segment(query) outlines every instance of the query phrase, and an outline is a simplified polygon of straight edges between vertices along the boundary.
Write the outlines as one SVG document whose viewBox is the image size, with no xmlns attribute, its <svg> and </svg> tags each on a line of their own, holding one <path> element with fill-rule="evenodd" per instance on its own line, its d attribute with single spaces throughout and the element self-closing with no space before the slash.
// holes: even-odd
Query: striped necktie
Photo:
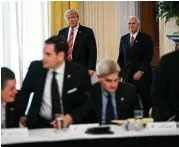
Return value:
<svg viewBox="0 0 179 147">
<path fill-rule="evenodd" d="M 131 49 L 132 48 L 134 43 L 134 36 L 132 36 L 131 39 L 130 44 Z"/>
<path fill-rule="evenodd" d="M 73 42 L 74 34 L 74 30 L 72 27 L 71 32 L 69 38 L 68 45 L 68 49 L 67 60 L 70 61 L 72 60 L 72 56 Z"/>
</svg>

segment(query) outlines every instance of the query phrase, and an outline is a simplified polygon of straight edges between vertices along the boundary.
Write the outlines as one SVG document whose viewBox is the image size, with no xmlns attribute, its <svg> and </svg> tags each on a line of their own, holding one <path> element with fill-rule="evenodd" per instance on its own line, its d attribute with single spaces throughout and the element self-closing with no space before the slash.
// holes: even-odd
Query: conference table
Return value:
<svg viewBox="0 0 179 147">
<path fill-rule="evenodd" d="M 137 147 L 141 146 L 146 147 L 152 146 L 153 147 L 155 146 L 160 147 L 160 146 L 179 147 L 179 128 L 175 129 L 155 129 L 145 128 L 141 130 L 137 131 L 133 130 L 126 130 L 126 127 L 123 125 L 109 125 L 111 130 L 114 134 L 87 134 L 86 131 L 89 128 L 93 127 L 97 127 L 100 125 L 96 124 L 82 124 L 78 125 L 71 125 L 68 130 L 62 131 L 56 131 L 58 130 L 52 128 L 42 129 L 35 129 L 27 130 L 28 134 L 24 135 L 13 135 L 7 135 L 3 136 L 1 131 L 1 145 L 5 147 L 12 146 L 18 147 L 25 146 L 25 147 L 30 146 L 37 147 L 35 146 L 46 145 L 47 145 L 51 147 L 61 146 L 59 147 L 68 146 L 82 146 L 84 147 L 89 146 L 93 147 L 100 146 L 108 146 L 112 147 L 116 146 L 123 147 Z"/>
</svg>

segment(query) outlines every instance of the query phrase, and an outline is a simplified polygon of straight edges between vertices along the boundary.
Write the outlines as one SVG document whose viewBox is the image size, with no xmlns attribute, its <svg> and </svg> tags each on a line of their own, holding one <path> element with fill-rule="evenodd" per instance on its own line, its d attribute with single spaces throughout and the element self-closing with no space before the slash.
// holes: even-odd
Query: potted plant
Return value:
<svg viewBox="0 0 179 147">
<path fill-rule="evenodd" d="M 158 21 L 158 19 L 162 19 L 164 18 L 166 19 L 165 22 L 166 23 L 172 19 L 175 19 L 176 21 L 177 26 L 179 26 L 179 2 L 177 1 L 158 1 L 157 3 L 156 1 L 155 8 L 157 11 L 157 15 L 156 17 Z M 167 35 L 168 38 L 173 40 L 175 43 L 179 43 L 179 30 L 178 32 L 174 32 L 174 34 L 172 35 Z"/>
<path fill-rule="evenodd" d="M 164 22 L 167 22 L 171 20 L 172 18 L 176 19 L 176 23 L 179 27 L 179 2 L 177 1 L 160 1 L 156 2 L 156 3 L 155 7 L 158 13 L 157 14 L 157 19 L 161 18 L 160 19 L 166 18 L 166 21 Z"/>
</svg>

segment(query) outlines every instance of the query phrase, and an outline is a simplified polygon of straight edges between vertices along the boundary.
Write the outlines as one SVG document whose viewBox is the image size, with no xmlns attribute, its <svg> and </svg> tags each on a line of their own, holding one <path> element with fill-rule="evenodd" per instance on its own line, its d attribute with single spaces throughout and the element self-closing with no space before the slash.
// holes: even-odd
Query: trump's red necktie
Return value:
<svg viewBox="0 0 179 147">
<path fill-rule="evenodd" d="M 71 29 L 71 32 L 69 37 L 68 46 L 68 53 L 67 57 L 68 61 L 71 61 L 72 59 L 72 55 L 73 43 L 74 33 L 74 29 Z"/>
</svg>

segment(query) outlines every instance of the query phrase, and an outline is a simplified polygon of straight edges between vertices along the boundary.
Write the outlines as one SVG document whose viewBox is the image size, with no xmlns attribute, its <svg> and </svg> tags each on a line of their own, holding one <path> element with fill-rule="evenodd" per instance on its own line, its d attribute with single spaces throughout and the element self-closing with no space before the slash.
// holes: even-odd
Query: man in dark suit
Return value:
<svg viewBox="0 0 179 147">
<path fill-rule="evenodd" d="M 144 109 L 144 114 L 146 118 L 148 116 L 148 112 L 151 106 L 151 101 L 150 92 L 152 80 L 152 72 L 151 63 L 153 55 L 153 44 L 151 38 L 151 37 L 146 34 L 139 31 L 139 20 L 137 17 L 133 16 L 129 17 L 128 24 L 130 33 L 127 34 L 121 37 L 119 53 L 118 59 L 118 63 L 120 66 L 122 70 L 120 74 L 120 77 L 121 75 L 123 81 L 131 83 L 136 85 L 138 95 L 140 96 Z"/>
<path fill-rule="evenodd" d="M 79 16 L 78 14 L 75 10 L 71 9 L 70 9 L 65 12 L 64 16 L 69 26 L 60 30 L 58 34 L 66 37 L 68 44 L 68 60 L 76 62 L 84 66 L 88 69 L 90 75 L 92 76 L 94 72 L 96 66 L 97 56 L 97 49 L 95 37 L 92 29 L 81 25 L 79 23 Z"/>
<path fill-rule="evenodd" d="M 98 120 L 101 124 L 108 124 L 113 120 L 122 119 L 133 118 L 133 111 L 136 110 L 140 109 L 138 100 L 137 99 L 136 90 L 134 85 L 120 82 L 119 77 L 119 73 L 120 69 L 117 63 L 116 64 L 113 60 L 107 59 L 105 59 L 100 61 L 97 65 L 96 71 L 97 73 L 98 78 L 98 82 L 92 86 L 91 95 L 91 97 L 93 101 L 94 108 L 96 112 Z"/>
<path fill-rule="evenodd" d="M 156 121 L 160 121 L 175 120 L 179 121 L 179 50 L 176 50 L 176 51 L 169 53 L 161 58 L 159 66 L 157 67 L 152 86 L 152 95 L 154 115 L 154 120 Z"/>
<path fill-rule="evenodd" d="M 15 74 L 8 68 L 6 67 L 1 67 L 1 128 L 8 128 L 15 127 L 16 125 L 15 113 L 14 106 L 14 100 L 17 93 L 16 86 Z"/>
<path fill-rule="evenodd" d="M 28 72 L 23 82 L 23 84 L 18 97 L 18 104 L 20 108 L 20 122 L 30 128 L 56 127 L 55 118 L 58 114 L 64 116 L 64 122 L 63 126 L 66 127 L 71 123 L 82 123 L 84 118 L 88 113 L 89 108 L 88 101 L 88 93 L 91 86 L 90 81 L 90 77 L 86 68 L 81 65 L 71 62 L 65 60 L 68 48 L 66 40 L 63 36 L 53 36 L 45 41 L 43 52 L 43 61 L 35 61 L 31 63 L 29 67 Z M 25 112 L 29 99 L 29 95 L 34 92 L 34 95 L 27 116 L 25 116 Z"/>
</svg>

